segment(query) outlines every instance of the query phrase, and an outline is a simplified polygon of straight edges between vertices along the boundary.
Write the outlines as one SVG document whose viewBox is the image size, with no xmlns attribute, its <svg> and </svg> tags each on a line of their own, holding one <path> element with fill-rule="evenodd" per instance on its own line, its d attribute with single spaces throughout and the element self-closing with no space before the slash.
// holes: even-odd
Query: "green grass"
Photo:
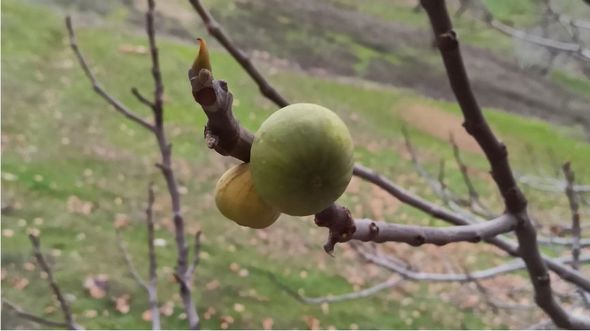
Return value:
<svg viewBox="0 0 590 331">
<path fill-rule="evenodd" d="M 552 79 L 560 83 L 571 91 L 578 94 L 586 96 L 590 88 L 590 82 L 588 79 L 584 79 L 579 77 L 575 77 L 571 75 L 564 72 L 556 70 L 552 72 Z"/>
<path fill-rule="evenodd" d="M 131 279 L 115 244 L 113 220 L 124 215 L 131 223 L 122 233 L 142 275 L 147 268 L 143 209 L 148 181 L 154 181 L 157 187 L 156 218 L 159 225 L 155 237 L 166 240 L 166 247 L 157 247 L 160 301 L 176 303 L 173 314 L 162 321 L 166 328 L 186 328 L 171 271 L 175 263 L 174 239 L 166 225 L 170 223 L 169 203 L 161 176 L 153 164 L 158 159 L 154 139 L 136 125 L 124 119 L 94 93 L 68 47 L 61 14 L 36 2 L 8 0 L 2 2 L 2 131 L 3 135 L 2 168 L 3 205 L 10 205 L 14 209 L 2 217 L 2 230 L 12 230 L 14 235 L 2 237 L 2 295 L 28 310 L 58 320 L 60 312 L 44 313 L 47 307 L 56 305 L 38 271 L 27 271 L 23 264 L 32 260 L 26 235 L 29 228 L 40 229 L 43 248 L 54 267 L 56 279 L 74 300 L 72 305 L 79 323 L 88 328 L 149 328 L 149 323 L 140 319 L 147 306 L 146 294 Z M 260 328 L 263 318 L 273 317 L 275 328 L 307 328 L 306 316 L 318 318 L 322 327 L 350 328 L 353 323 L 362 328 L 468 328 L 503 327 L 499 324 L 484 325 L 475 312 L 452 307 L 430 292 L 428 284 L 408 285 L 412 296 L 400 298 L 401 292 L 385 292 L 369 298 L 331 305 L 328 309 L 300 304 L 274 285 L 255 268 L 271 271 L 282 281 L 310 296 L 343 293 L 353 290 L 347 278 L 351 264 L 360 273 L 365 267 L 339 247 L 334 260 L 321 251 L 326 232 L 312 225 L 310 220 L 283 216 L 276 225 L 263 232 L 242 229 L 222 217 L 213 205 L 212 192 L 215 181 L 232 162 L 208 150 L 201 140 L 206 119 L 191 97 L 185 72 L 195 54 L 196 47 L 160 37 L 159 44 L 166 90 L 166 127 L 174 145 L 175 166 L 180 184 L 187 189 L 182 197 L 188 231 L 204 230 L 203 257 L 195 279 L 195 298 L 201 314 L 213 307 L 217 313 L 203 321 L 203 328 L 219 328 L 221 316 L 231 316 L 235 321 L 229 328 Z M 301 73 L 282 71 L 268 77 L 292 101 L 316 102 L 334 109 L 348 123 L 356 143 L 355 158 L 361 163 L 374 167 L 422 194 L 432 197 L 400 150 L 402 139 L 399 128 L 402 123 L 396 110 L 410 103 L 425 104 L 456 113 L 457 105 L 426 99 L 407 90 L 385 89 L 311 77 Z M 138 113 L 149 117 L 149 113 L 128 91 L 134 85 L 147 95 L 152 92 L 149 55 L 120 52 L 122 44 L 148 45 L 143 34 L 122 31 L 121 17 L 120 11 L 98 26 L 83 26 L 78 19 L 78 42 L 97 76 L 107 90 Z M 559 159 L 571 158 L 576 165 L 589 163 L 590 146 L 547 124 L 486 109 L 491 122 L 513 149 L 523 148 L 522 140 L 552 148 Z M 276 107 L 261 97 L 251 81 L 227 53 L 212 50 L 214 75 L 228 81 L 236 101 L 234 110 L 241 123 L 253 132 Z M 452 156 L 447 143 L 409 126 L 410 132 L 429 169 L 434 170 L 439 158 Z M 110 275 L 110 294 L 104 299 L 92 299 L 82 287 L 85 277 L 102 273 Z M 427 216 L 404 205 L 386 219 L 438 224 Z M 342 202 L 367 206 L 369 188 L 364 185 L 362 192 L 344 194 Z M 131 312 L 124 314 L 115 311 L 112 299 L 124 294 L 131 294 Z M 465 154 L 471 166 L 487 170 L 485 160 L 477 154 Z M 3 325 L 19 326 L 22 322 L 3 310 Z M 461 188 L 460 174 L 453 172 L 448 177 L 449 184 Z M 477 180 L 483 192 L 496 193 L 487 180 Z M 249 271 L 247 277 L 230 270 L 232 262 Z M 77 199 L 91 204 L 89 212 L 75 206 Z M 386 278 L 388 274 L 382 271 L 364 286 Z M 30 285 L 17 290 L 14 284 L 25 277 Z M 519 164 L 526 164 L 526 157 L 518 154 L 513 156 Z M 236 303 L 245 306 L 243 313 L 233 310 Z M 217 289 L 206 285 L 218 280 Z M 88 317 L 94 309 L 100 316 Z"/>
</svg>

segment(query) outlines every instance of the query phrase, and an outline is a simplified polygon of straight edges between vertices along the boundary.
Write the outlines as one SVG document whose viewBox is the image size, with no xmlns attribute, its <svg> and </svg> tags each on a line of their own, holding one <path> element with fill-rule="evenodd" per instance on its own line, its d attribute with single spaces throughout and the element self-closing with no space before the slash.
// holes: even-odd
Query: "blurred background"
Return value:
<svg viewBox="0 0 590 331">
<path fill-rule="evenodd" d="M 145 0 L 98 1 L 84 0 L 3 0 L 2 6 L 2 296 L 28 311 L 59 321 L 62 314 L 33 258 L 27 232 L 38 231 L 46 255 L 78 321 L 85 328 L 137 329 L 150 327 L 147 294 L 132 280 L 116 243 L 115 226 L 119 229 L 141 274 L 147 274 L 147 250 L 144 212 L 149 181 L 155 183 L 156 244 L 162 323 L 165 328 L 187 327 L 173 273 L 176 257 L 169 198 L 159 170 L 153 166 L 159 157 L 153 136 L 117 113 L 94 93 L 68 45 L 64 16 L 71 13 L 77 30 L 78 43 L 100 81 L 109 92 L 146 118 L 151 114 L 129 91 L 134 85 L 147 94 L 153 90 L 144 18 Z M 365 298 L 328 304 L 304 304 L 284 287 L 309 298 L 358 291 L 398 275 L 362 260 L 349 245 L 338 245 L 332 258 L 321 249 L 328 233 L 314 225 L 312 218 L 284 216 L 264 231 L 242 228 L 222 216 L 214 205 L 213 190 L 218 177 L 235 162 L 209 150 L 202 139 L 206 117 L 192 98 L 186 72 L 197 53 L 196 37 L 207 38 L 215 78 L 226 80 L 234 96 L 234 114 L 252 132 L 278 107 L 262 97 L 253 81 L 207 31 L 187 0 L 156 1 L 156 28 L 165 88 L 165 122 L 171 142 L 188 234 L 203 230 L 201 260 L 194 280 L 194 296 L 205 328 L 221 329 L 414 328 L 522 328 L 546 318 L 534 304 L 526 273 L 522 271 L 481 282 L 505 306 L 493 307 L 475 284 L 437 283 L 408 281 Z M 444 204 L 412 162 L 400 128 L 405 124 L 422 166 L 436 177 L 442 160 L 445 164 L 445 183 L 462 197 L 468 194 L 448 140 L 452 133 L 482 202 L 500 213 L 502 204 L 488 173 L 490 168 L 475 141 L 462 130 L 460 112 L 451 91 L 424 12 L 417 8 L 416 0 L 264 0 L 208 0 L 203 2 L 240 48 L 244 48 L 274 87 L 291 102 L 313 102 L 335 110 L 349 126 L 355 143 L 355 161 L 375 169 L 411 191 Z M 566 236 L 571 216 L 562 185 L 561 164 L 571 160 L 578 184 L 590 182 L 590 65 L 585 55 L 548 48 L 494 29 L 483 20 L 491 14 L 496 22 L 548 40 L 590 45 L 590 6 L 577 0 L 546 1 L 524 0 L 448 1 L 474 90 L 492 126 L 510 150 L 510 159 L 524 187 L 541 235 L 548 237 Z M 380 251 L 403 260 L 421 271 L 441 273 L 483 269 L 509 261 L 505 254 L 487 245 L 463 243 L 440 247 L 429 245 L 415 248 L 402 244 L 380 245 Z M 340 202 L 351 209 L 354 216 L 411 224 L 446 225 L 404 204 L 375 187 L 354 178 Z M 9 309 L 2 309 L 2 328 L 40 328 L 37 324 L 19 318 Z M 547 245 L 542 251 L 551 256 L 569 256 L 569 246 Z M 587 200 L 581 204 L 582 221 L 590 218 Z M 570 286 L 556 279 L 556 290 L 571 293 Z M 574 28 L 565 21 L 575 19 L 582 27 Z"/>
</svg>

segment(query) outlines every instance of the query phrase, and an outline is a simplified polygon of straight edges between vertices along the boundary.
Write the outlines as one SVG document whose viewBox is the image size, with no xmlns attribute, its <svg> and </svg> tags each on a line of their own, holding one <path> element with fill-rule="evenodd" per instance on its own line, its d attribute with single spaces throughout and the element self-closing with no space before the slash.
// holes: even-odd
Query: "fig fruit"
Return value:
<svg viewBox="0 0 590 331">
<path fill-rule="evenodd" d="M 233 167 L 226 171 L 221 177 L 217 183 L 215 191 L 215 202 L 220 212 L 226 217 L 240 225 L 252 228 L 259 229 L 267 227 L 274 223 L 280 215 L 279 211 L 262 200 L 254 188 L 248 163 L 244 163 Z"/>
<path fill-rule="evenodd" d="M 302 216 L 314 214 L 326 208 L 343 194 L 352 177 L 353 165 L 353 144 L 347 126 L 335 113 L 324 107 L 308 103 L 300 103 L 287 106 L 277 111 L 267 118 L 256 133 L 251 152 L 251 165 L 252 179 L 256 190 L 262 199 L 283 213 L 295 216 Z"/>
</svg>

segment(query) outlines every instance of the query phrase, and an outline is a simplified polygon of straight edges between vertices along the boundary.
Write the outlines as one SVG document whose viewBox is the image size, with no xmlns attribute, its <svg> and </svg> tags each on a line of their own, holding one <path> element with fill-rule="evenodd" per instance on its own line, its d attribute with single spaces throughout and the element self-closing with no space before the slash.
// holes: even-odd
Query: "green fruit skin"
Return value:
<svg viewBox="0 0 590 331">
<path fill-rule="evenodd" d="M 244 163 L 233 167 L 224 173 L 217 183 L 215 191 L 215 201 L 219 210 L 224 216 L 240 225 L 252 228 L 259 229 L 265 228 L 271 225 L 277 220 L 280 215 L 279 211 L 262 200 L 254 188 L 251 178 L 251 173 L 249 169 L 249 164 Z"/>
<path fill-rule="evenodd" d="M 262 198 L 282 212 L 294 216 L 302 216 L 314 214 L 326 208 L 342 195 L 351 180 L 353 168 L 353 145 L 351 136 L 345 123 L 334 113 L 325 107 L 308 103 L 300 103 L 290 105 L 279 110 L 266 119 L 256 133 L 251 152 L 251 169 L 254 186 Z"/>
</svg>

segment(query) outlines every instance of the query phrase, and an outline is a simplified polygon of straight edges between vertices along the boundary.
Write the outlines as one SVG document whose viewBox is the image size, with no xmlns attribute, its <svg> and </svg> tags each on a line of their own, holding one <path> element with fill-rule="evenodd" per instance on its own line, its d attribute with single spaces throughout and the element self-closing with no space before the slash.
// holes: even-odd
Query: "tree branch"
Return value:
<svg viewBox="0 0 590 331">
<path fill-rule="evenodd" d="M 227 35 L 221 27 L 215 20 L 209 12 L 202 4 L 200 0 L 188 0 L 201 18 L 210 34 L 217 39 L 251 77 L 255 81 L 263 95 L 280 107 L 284 107 L 289 104 L 284 97 L 279 94 L 265 79 L 260 73 L 243 50 L 239 49 L 231 39 Z"/>
<path fill-rule="evenodd" d="M 123 104 L 108 93 L 97 80 L 88 65 L 86 60 L 79 49 L 70 16 L 67 16 L 65 20 L 69 36 L 71 50 L 72 48 L 84 72 L 91 83 L 95 92 L 101 96 L 119 112 L 132 121 L 137 123 L 150 131 L 154 131 L 154 126 L 143 119 L 138 115 L 134 113 Z"/>
<path fill-rule="evenodd" d="M 479 4 L 484 13 L 484 22 L 490 27 L 508 36 L 519 39 L 528 43 L 543 47 L 552 50 L 570 54 L 584 61 L 590 61 L 590 49 L 584 47 L 579 41 L 575 33 L 567 29 L 573 42 L 564 42 L 530 34 L 507 25 L 495 19 L 491 12 L 481 0 Z M 554 12 L 551 6 L 547 6 L 550 14 L 562 25 L 568 25 L 575 29 L 587 27 L 587 22 L 583 21 L 567 21 L 559 17 L 559 15 Z"/>
<path fill-rule="evenodd" d="M 404 278 L 415 281 L 444 282 L 469 282 L 475 280 L 481 280 L 493 278 L 504 274 L 524 269 L 526 266 L 522 259 L 518 259 L 490 268 L 472 272 L 468 274 L 434 273 L 426 273 L 413 270 L 406 265 L 400 264 L 385 256 L 371 253 L 356 245 L 353 246 L 363 259 L 393 272 L 397 273 Z M 556 258 L 553 262 L 560 263 L 571 263 L 571 257 Z M 583 262 L 590 262 L 590 255 L 583 255 Z"/>
<path fill-rule="evenodd" d="M 413 246 L 419 246 L 425 244 L 434 244 L 440 246 L 456 242 L 469 242 L 476 243 L 496 236 L 503 233 L 513 231 L 517 223 L 517 218 L 507 214 L 492 220 L 482 223 L 461 226 L 441 227 L 417 226 L 390 223 L 365 219 L 355 220 L 354 223 L 355 230 L 349 240 L 369 241 L 378 243 L 389 242 L 397 242 L 406 243 Z M 322 224 L 321 226 L 332 228 L 333 226 Z M 339 221 L 339 219 L 333 219 L 333 221 Z"/>
<path fill-rule="evenodd" d="M 38 263 L 41 268 L 47 275 L 47 280 L 50 287 L 52 291 L 60 303 L 60 307 L 63 313 L 65 321 L 69 329 L 75 330 L 79 330 L 83 329 L 75 322 L 69 304 L 63 295 L 61 290 L 59 286 L 55 281 L 51 267 L 49 266 L 40 250 L 40 241 L 38 237 L 33 234 L 29 234 L 29 238 L 33 247 L 33 252 L 36 259 Z"/>
<path fill-rule="evenodd" d="M 194 244 L 193 259 L 191 264 L 187 272 L 187 277 L 192 277 L 193 274 L 197 266 L 199 265 L 200 261 L 201 241 L 201 237 L 202 233 L 200 230 L 195 233 Z"/>
<path fill-rule="evenodd" d="M 158 49 L 156 43 L 154 23 L 154 14 L 155 4 L 154 0 L 148 0 L 148 10 L 146 14 L 146 32 L 148 36 L 152 68 L 151 72 L 154 82 L 154 101 L 155 133 L 161 153 L 161 161 L 158 166 L 165 178 L 171 201 L 175 231 L 175 238 L 177 249 L 177 261 L 176 272 L 181 278 L 180 287 L 180 294 L 189 326 L 192 329 L 200 329 L 200 320 L 192 296 L 192 291 L 187 279 L 188 259 L 188 250 L 185 238 L 184 221 L 181 210 L 180 197 L 174 171 L 172 168 L 172 146 L 168 143 L 163 123 L 164 112 L 163 103 L 163 98 L 164 88 L 160 69 Z"/>
<path fill-rule="evenodd" d="M 572 224 L 571 228 L 572 236 L 572 256 L 573 260 L 572 267 L 577 270 L 579 269 L 579 262 L 581 245 L 580 242 L 581 234 L 580 217 L 579 206 L 576 194 L 573 189 L 575 179 L 575 175 L 571 167 L 570 162 L 566 162 L 563 166 L 564 177 L 566 178 L 567 185 L 565 191 L 565 193 L 568 199 L 572 217 Z M 587 307 L 589 305 L 588 298 L 590 296 L 581 289 L 577 289 L 580 295 L 582 300 Z"/>
<path fill-rule="evenodd" d="M 142 103 L 148 107 L 153 111 L 155 107 L 155 104 L 144 96 L 139 91 L 136 87 L 132 87 L 131 91 L 134 96 Z"/>
<path fill-rule="evenodd" d="M 372 170 L 357 164 L 354 169 L 354 174 L 359 177 L 378 186 L 395 197 L 399 200 L 434 217 L 455 225 L 468 225 L 472 223 L 463 217 L 455 213 L 449 211 L 424 199 L 409 192 Z M 579 272 L 554 261 L 542 255 L 545 262 L 551 270 L 557 273 L 560 277 L 581 287 L 590 292 L 590 280 Z M 516 257 L 520 256 L 518 246 L 513 242 L 497 237 L 485 240 L 511 255 Z"/>
<path fill-rule="evenodd" d="M 453 150 L 454 157 L 458 167 L 462 175 L 463 180 L 467 188 L 469 193 L 470 201 L 471 208 L 476 210 L 485 217 L 493 217 L 493 213 L 485 206 L 480 202 L 479 195 L 473 184 L 469 175 L 467 167 L 463 161 L 461 157 L 459 146 L 457 144 L 452 133 L 451 133 L 449 139 L 452 146 Z"/>
<path fill-rule="evenodd" d="M 34 322 L 43 325 L 51 327 L 66 328 L 71 328 L 69 324 L 64 322 L 60 322 L 49 320 L 39 316 L 26 312 L 19 307 L 7 300 L 3 298 L 1 303 L 8 307 L 16 313 L 20 317 Z"/>
<path fill-rule="evenodd" d="M 146 218 L 148 247 L 149 273 L 150 281 L 148 289 L 147 287 L 151 311 L 152 329 L 157 330 L 161 329 L 160 315 L 158 302 L 157 289 L 157 262 L 154 243 L 155 239 L 153 213 L 153 205 L 155 200 L 152 182 L 148 186 L 148 201 L 146 209 Z"/>
<path fill-rule="evenodd" d="M 154 0 L 148 0 L 148 10 L 146 14 L 146 32 L 148 37 L 152 67 L 151 72 L 154 82 L 154 100 L 149 102 L 153 110 L 154 124 L 150 124 L 140 119 L 129 111 L 121 104 L 104 92 L 97 83 L 77 45 L 74 30 L 69 17 L 65 18 L 70 38 L 70 44 L 78 59 L 81 66 L 97 92 L 129 118 L 141 124 L 153 133 L 157 141 L 161 156 L 161 160 L 156 166 L 160 169 L 165 180 L 171 201 L 177 251 L 177 258 L 176 273 L 181 279 L 179 289 L 185 312 L 190 328 L 197 329 L 201 326 L 193 299 L 190 285 L 186 279 L 188 264 L 188 251 L 185 239 L 184 228 L 184 220 L 182 215 L 179 192 L 172 165 L 172 146 L 168 143 L 163 123 L 164 110 L 163 105 L 163 96 L 164 90 L 159 61 L 158 49 L 156 44 L 154 22 L 154 14 L 155 4 Z M 137 92 L 136 96 L 141 96 L 140 101 L 145 98 Z"/>
<path fill-rule="evenodd" d="M 135 266 L 124 242 L 118 229 L 115 229 L 116 239 L 117 244 L 131 275 L 136 282 L 147 291 L 149 292 L 149 286 L 141 276 L 137 270 Z"/>
<path fill-rule="evenodd" d="M 301 294 L 280 280 L 272 272 L 255 267 L 250 267 L 250 269 L 260 273 L 267 277 L 269 280 L 290 296 L 301 303 L 311 305 L 316 305 L 326 303 L 333 303 L 363 298 L 368 297 L 386 289 L 390 289 L 399 285 L 404 280 L 401 278 L 391 278 L 375 285 L 361 290 L 338 295 L 331 295 L 319 297 L 309 297 Z"/>
<path fill-rule="evenodd" d="M 519 253 L 525 262 L 532 283 L 535 290 L 535 301 L 555 322 L 558 326 L 568 328 L 590 328 L 590 320 L 573 315 L 563 309 L 553 296 L 548 270 L 539 251 L 536 239 L 536 232 L 526 212 L 527 201 L 517 185 L 508 161 L 508 154 L 506 146 L 498 141 L 488 124 L 473 94 L 465 69 L 459 47 L 458 39 L 453 29 L 444 1 L 436 0 L 421 0 L 422 5 L 428 14 L 447 73 L 451 87 L 461 108 L 465 120 L 464 125 L 466 131 L 474 137 L 484 152 L 492 168 L 491 173 L 504 200 L 507 212 L 517 216 L 521 222 L 516 229 L 516 233 L 519 244 Z"/>
</svg>

